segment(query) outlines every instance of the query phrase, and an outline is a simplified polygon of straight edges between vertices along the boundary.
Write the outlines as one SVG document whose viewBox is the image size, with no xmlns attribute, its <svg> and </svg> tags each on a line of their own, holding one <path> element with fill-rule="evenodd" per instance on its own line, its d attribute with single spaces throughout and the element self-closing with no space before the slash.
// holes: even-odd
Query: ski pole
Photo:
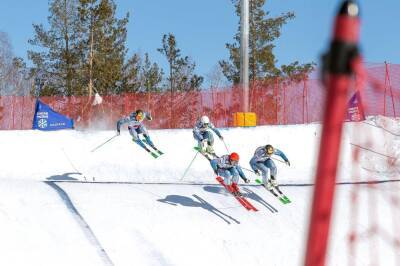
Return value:
<svg viewBox="0 0 400 266">
<path fill-rule="evenodd" d="M 255 173 L 253 170 L 240 166 L 241 168 L 245 170 L 250 172 Z"/>
<path fill-rule="evenodd" d="M 199 151 L 197 151 L 197 152 L 192 160 L 186 169 L 183 175 L 180 179 L 181 182 L 183 179 L 186 175 L 191 166 L 199 153 Z"/>
<path fill-rule="evenodd" d="M 107 143 L 119 135 L 117 134 L 115 135 L 103 143 L 99 145 L 90 151 L 93 152 Z"/>
<path fill-rule="evenodd" d="M 230 153 L 230 152 L 223 138 L 222 140 L 228 153 Z"/>
<path fill-rule="evenodd" d="M 286 162 L 277 158 L 273 157 L 270 158 L 272 159 L 282 163 L 286 164 Z"/>
</svg>

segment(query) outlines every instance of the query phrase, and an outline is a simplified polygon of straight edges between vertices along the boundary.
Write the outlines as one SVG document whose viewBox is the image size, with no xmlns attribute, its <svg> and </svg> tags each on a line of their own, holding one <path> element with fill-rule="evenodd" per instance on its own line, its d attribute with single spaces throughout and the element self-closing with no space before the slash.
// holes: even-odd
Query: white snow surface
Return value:
<svg viewBox="0 0 400 266">
<path fill-rule="evenodd" d="M 241 265 L 303 265 L 313 190 L 314 177 L 321 128 L 319 124 L 283 126 L 263 126 L 251 128 L 233 128 L 220 130 L 229 149 L 240 154 L 242 167 L 249 169 L 249 161 L 257 147 L 269 143 L 284 152 L 291 162 L 291 167 L 275 160 L 278 170 L 278 179 L 282 190 L 294 201 L 285 206 L 263 188 L 255 184 L 253 174 L 245 169 L 245 173 L 252 181 L 250 185 L 242 185 L 242 190 L 259 211 L 247 211 L 215 181 L 209 162 L 199 155 L 183 178 L 183 173 L 195 154 L 192 130 L 150 130 L 151 139 L 165 154 L 157 159 L 153 158 L 132 141 L 127 131 L 95 151 L 90 151 L 114 135 L 115 131 L 78 131 L 70 130 L 50 132 L 32 131 L 0 131 L 0 255 L 0 265 L 175 265 L 183 266 L 200 265 L 232 266 Z M 356 254 L 350 256 L 348 242 L 350 226 L 355 226 L 359 234 L 369 229 L 371 220 L 371 187 L 364 185 L 346 184 L 354 182 L 355 172 L 358 180 L 393 180 L 398 173 L 395 160 L 388 168 L 387 158 L 362 150 L 359 163 L 354 166 L 352 151 L 359 145 L 397 158 L 400 150 L 399 136 L 400 128 L 398 121 L 382 117 L 374 117 L 363 123 L 347 123 L 344 128 L 338 182 L 347 183 L 337 186 L 327 260 L 328 265 L 348 265 L 354 258 L 358 265 L 368 265 L 376 261 L 381 265 L 399 265 L 398 255 L 392 245 L 377 235 L 374 241 L 362 236 L 356 244 Z M 374 193 L 373 204 L 378 206 L 375 216 L 379 228 L 384 228 L 389 235 L 398 235 L 393 210 L 385 195 L 395 195 L 399 190 L 399 183 L 389 182 L 376 185 L 380 193 Z M 350 203 L 353 190 L 358 190 L 358 219 L 354 220 L 354 205 Z M 217 138 L 214 145 L 218 155 L 227 153 L 224 143 Z"/>
</svg>

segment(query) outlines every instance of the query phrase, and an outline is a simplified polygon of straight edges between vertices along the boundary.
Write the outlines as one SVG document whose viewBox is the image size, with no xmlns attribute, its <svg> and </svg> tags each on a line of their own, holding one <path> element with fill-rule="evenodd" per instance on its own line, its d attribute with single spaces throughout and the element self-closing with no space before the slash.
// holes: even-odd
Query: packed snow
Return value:
<svg viewBox="0 0 400 266">
<path fill-rule="evenodd" d="M 0 174 L 0 265 L 175 265 L 179 266 L 198 265 L 234 266 L 239 265 L 303 265 L 307 237 L 314 179 L 321 129 L 319 124 L 307 125 L 269 126 L 221 129 L 228 149 L 239 153 L 241 165 L 252 182 L 248 185 L 241 184 L 241 189 L 259 211 L 247 211 L 215 181 L 209 162 L 200 156 L 196 158 L 184 177 L 183 174 L 196 153 L 193 148 L 196 144 L 190 129 L 164 130 L 150 130 L 151 139 L 165 154 L 157 159 L 153 158 L 132 141 L 127 130 L 92 153 L 94 148 L 115 135 L 115 131 L 90 131 L 68 130 L 51 132 L 33 131 L 0 131 L 0 160 L 3 168 Z M 369 228 L 371 220 L 371 203 L 379 206 L 374 214 L 379 228 L 385 228 L 387 234 L 395 236 L 396 224 L 392 205 L 388 204 L 387 196 L 398 193 L 397 160 L 388 165 L 387 158 L 364 149 L 360 150 L 360 162 L 354 165 L 353 152 L 358 147 L 366 147 L 379 153 L 397 158 L 400 150 L 400 125 L 398 121 L 382 117 L 374 117 L 363 123 L 347 123 L 344 128 L 337 190 L 327 259 L 329 265 L 348 265 L 351 258 L 348 245 L 349 231 L 353 225 L 360 234 Z M 274 196 L 254 182 L 255 176 L 249 170 L 249 161 L 257 147 L 269 143 L 283 151 L 292 163 L 290 167 L 276 160 L 280 187 L 293 201 L 284 206 Z M 363 235 L 356 244 L 356 265 L 368 265 L 376 259 L 379 265 L 399 265 L 399 251 L 377 234 L 373 242 Z M 373 194 L 369 185 L 354 185 L 356 175 L 357 181 L 383 181 L 374 186 L 378 192 Z M 360 212 L 355 219 L 351 195 L 354 190 L 360 192 L 356 206 Z M 223 142 L 216 138 L 215 149 L 219 156 L 228 152 Z M 372 258 L 371 247 L 380 257 Z"/>
</svg>

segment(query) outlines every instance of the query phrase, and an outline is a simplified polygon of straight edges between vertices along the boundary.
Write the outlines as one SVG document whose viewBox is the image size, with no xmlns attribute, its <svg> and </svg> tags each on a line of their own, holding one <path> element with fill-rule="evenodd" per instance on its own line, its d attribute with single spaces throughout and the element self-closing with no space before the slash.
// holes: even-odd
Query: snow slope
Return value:
<svg viewBox="0 0 400 266">
<path fill-rule="evenodd" d="M 302 265 L 313 188 L 314 170 L 320 135 L 320 124 L 311 125 L 267 126 L 252 128 L 223 129 L 222 133 L 230 150 L 241 154 L 241 165 L 246 168 L 256 147 L 270 143 L 285 152 L 291 162 L 291 168 L 277 161 L 279 182 L 283 184 L 282 188 L 293 200 L 292 204 L 284 206 L 264 189 L 253 184 L 241 187 L 260 212 L 248 212 L 241 206 L 215 182 L 208 162 L 199 156 L 183 179 L 183 173 L 195 154 L 192 148 L 195 144 L 190 130 L 151 130 L 151 138 L 166 154 L 155 160 L 132 142 L 127 131 L 93 153 L 89 151 L 114 135 L 114 131 L 65 131 L 51 132 L 29 131 L 0 131 L 0 160 L 2 167 L 0 174 L 0 265 L 240 265 Z M 365 146 L 369 139 L 380 139 L 378 146 L 374 141 L 369 147 L 396 157 L 399 147 L 397 137 L 393 133 L 400 128 L 396 122 L 380 117 L 368 120 L 373 126 L 362 123 L 345 125 L 339 182 L 352 182 L 352 151 L 356 145 Z M 328 261 L 330 265 L 343 265 L 349 262 L 347 240 L 353 214 L 349 203 L 354 184 L 338 185 Z M 357 169 L 361 180 L 378 179 L 383 181 L 393 179 L 396 173 L 383 159 L 364 151 L 361 155 L 361 163 Z M 374 199 L 379 208 L 379 225 L 394 234 L 395 226 L 391 208 L 382 192 Z M 367 185 L 361 185 L 358 206 L 361 211 L 356 226 L 360 231 L 368 228 L 370 190 Z M 393 248 L 381 239 L 372 245 L 385 265 L 398 265 Z M 357 265 L 367 265 L 372 259 L 367 255 L 371 245 L 366 239 L 357 246 Z M 379 189 L 387 195 L 398 193 L 399 184 L 390 182 L 380 184 Z M 223 144 L 216 138 L 216 150 L 219 155 L 226 152 Z M 381 129 L 380 126 L 390 129 L 390 133 Z M 253 181 L 255 176 L 245 171 Z M 371 176 L 371 172 L 380 174 Z"/>
</svg>

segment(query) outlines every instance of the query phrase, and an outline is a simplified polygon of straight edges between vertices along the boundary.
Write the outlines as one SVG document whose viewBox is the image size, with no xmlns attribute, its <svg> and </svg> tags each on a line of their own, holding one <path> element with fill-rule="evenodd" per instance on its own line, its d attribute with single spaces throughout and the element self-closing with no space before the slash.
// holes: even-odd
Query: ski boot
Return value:
<svg viewBox="0 0 400 266">
<path fill-rule="evenodd" d="M 277 187 L 278 185 L 278 184 L 275 178 L 271 176 L 270 180 L 269 181 L 273 187 Z"/>
<path fill-rule="evenodd" d="M 267 190 L 272 191 L 274 187 L 270 180 L 268 180 L 266 184 L 263 184 L 263 185 Z"/>
<path fill-rule="evenodd" d="M 230 187 L 231 187 L 232 191 L 231 193 L 235 196 L 242 196 L 241 192 L 239 190 L 239 186 L 238 188 L 237 183 L 232 183 Z"/>
</svg>

